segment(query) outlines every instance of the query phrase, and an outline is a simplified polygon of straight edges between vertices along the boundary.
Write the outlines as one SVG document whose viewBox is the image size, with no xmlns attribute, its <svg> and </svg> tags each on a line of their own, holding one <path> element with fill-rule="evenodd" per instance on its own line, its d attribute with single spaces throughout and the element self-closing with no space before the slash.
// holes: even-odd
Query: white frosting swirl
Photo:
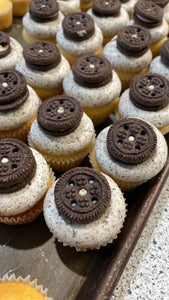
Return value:
<svg viewBox="0 0 169 300">
<path fill-rule="evenodd" d="M 150 72 L 159 74 L 165 77 L 165 78 L 169 80 L 169 66 L 164 64 L 161 59 L 161 56 L 157 56 L 157 57 L 153 59 L 150 65 L 150 69 L 149 67 Z"/>
<path fill-rule="evenodd" d="M 117 33 L 121 28 L 127 24 L 129 20 L 129 16 L 126 10 L 122 8 L 120 10 L 120 14 L 117 16 L 109 16 L 105 17 L 96 15 L 93 13 L 92 9 L 89 9 L 87 12 L 94 20 L 102 31 L 104 37 L 112 37 L 117 34 Z"/>
<path fill-rule="evenodd" d="M 95 147 L 94 146 L 96 158 L 99 164 L 106 174 L 110 175 L 114 178 L 128 182 L 142 182 L 146 181 L 150 179 L 160 172 L 163 167 L 165 163 L 167 158 L 168 148 L 164 137 L 158 129 L 151 124 L 154 130 L 157 137 L 157 144 L 156 149 L 152 155 L 145 161 L 141 163 L 134 165 L 120 163 L 112 159 L 109 154 L 107 148 L 107 133 L 110 127 L 104 128 L 98 136 L 96 140 Z"/>
<path fill-rule="evenodd" d="M 40 104 L 40 99 L 32 88 L 28 86 L 29 94 L 29 95 L 26 101 L 20 106 L 17 109 L 6 112 L 0 112 L 0 130 L 8 130 L 12 129 L 17 128 L 20 126 L 21 126 L 27 122 L 34 116 L 38 109 Z"/>
<path fill-rule="evenodd" d="M 63 28 L 60 27 L 57 33 L 56 38 L 59 45 L 62 48 L 66 51 L 75 56 L 81 56 L 87 54 L 91 54 L 95 52 L 101 47 L 103 39 L 103 36 L 101 31 L 99 27 L 95 24 L 95 31 L 93 35 L 89 38 L 83 41 L 79 41 L 77 42 L 66 38 L 63 32 Z"/>
<path fill-rule="evenodd" d="M 43 196 L 45 193 L 47 189 L 49 181 L 49 168 L 46 161 L 42 155 L 40 153 L 33 149 L 31 149 L 33 153 L 34 157 L 36 161 L 36 169 L 35 174 L 33 178 L 30 183 L 20 190 L 12 193 L 6 194 L 0 194 L 0 215 L 8 216 L 12 215 L 16 215 L 26 211 L 33 207 Z"/>
<path fill-rule="evenodd" d="M 70 71 L 66 76 L 63 81 L 63 85 L 64 91 L 67 95 L 74 97 L 81 103 L 82 107 L 99 107 L 106 104 L 110 103 L 114 100 L 120 95 L 121 89 L 121 83 L 119 78 L 116 72 L 112 70 L 112 79 L 110 82 L 103 86 L 95 88 L 86 87 L 82 86 L 75 82 L 74 77 L 72 71 Z"/>
<path fill-rule="evenodd" d="M 61 62 L 56 67 L 51 69 L 52 70 L 44 71 L 39 71 L 31 69 L 26 65 L 25 59 L 21 59 L 17 64 L 15 69 L 19 71 L 26 77 L 27 83 L 33 87 L 48 89 L 56 88 L 62 85 L 62 83 L 63 79 L 70 70 L 70 66 L 67 60 L 62 56 L 61 57 Z"/>
<path fill-rule="evenodd" d="M 54 137 L 56 136 L 49 135 L 39 126 L 37 120 L 34 121 L 31 127 L 30 132 L 30 138 L 34 145 L 38 148 L 47 153 L 57 155 L 66 155 L 73 154 L 83 149 L 90 144 L 90 143 L 95 135 L 94 128 L 93 124 L 90 118 L 89 118 L 84 112 L 80 123 L 76 129 L 72 132 L 64 136 L 60 136 Z"/>
<path fill-rule="evenodd" d="M 109 184 L 111 191 L 111 195 L 110 204 L 101 216 L 96 220 L 92 222 L 85 224 L 76 224 L 69 221 L 62 217 L 58 211 L 54 199 L 54 192 L 55 182 L 49 190 L 46 196 L 44 203 L 44 216 L 47 224 L 50 230 L 54 235 L 57 238 L 63 243 L 72 247 L 87 248 L 98 248 L 112 242 L 117 236 L 123 226 L 123 224 L 126 214 L 126 209 L 125 200 L 122 193 L 116 183 L 110 178 L 104 174 L 102 174 L 107 180 Z"/>
<path fill-rule="evenodd" d="M 62 13 L 60 12 L 58 12 L 58 16 L 56 20 L 45 22 L 38 22 L 33 20 L 28 11 L 28 13 L 25 14 L 22 20 L 23 25 L 29 34 L 35 37 L 39 38 L 43 38 L 48 39 L 46 38 L 51 38 L 55 37 L 56 34 L 58 29 L 61 24 L 64 17 Z"/>
<path fill-rule="evenodd" d="M 10 53 L 6 56 L 2 58 L 0 58 L 0 71 L 8 69 L 15 69 L 15 67 L 19 60 L 23 57 L 22 55 L 22 51 L 23 51 L 22 47 L 14 38 L 10 37 L 10 43 L 11 49 Z"/>
<path fill-rule="evenodd" d="M 129 117 L 139 118 L 151 123 L 152 124 L 158 128 L 162 128 L 168 125 L 169 125 L 169 104 L 165 107 L 164 108 L 157 111 L 149 111 L 143 110 L 135 106 L 130 99 L 129 93 L 129 89 L 127 89 L 121 96 L 119 100 L 119 113 L 122 118 Z"/>
<path fill-rule="evenodd" d="M 130 0 L 124 3 L 121 3 L 121 6 L 130 14 L 128 15 L 132 15 L 134 10 L 134 5 L 136 4 L 137 0 Z"/>
<path fill-rule="evenodd" d="M 136 57 L 128 56 L 119 51 L 117 47 L 117 41 L 116 43 L 117 36 L 115 36 L 109 43 L 108 42 L 104 48 L 103 53 L 103 54 L 110 62 L 112 66 L 112 68 L 122 71 L 133 72 L 137 72 L 141 70 L 149 65 L 152 59 L 152 54 L 150 50 L 146 50 L 148 51 L 139 57 Z"/>
<path fill-rule="evenodd" d="M 63 0 L 59 0 L 56 2 L 58 2 L 60 10 L 64 15 L 66 15 L 73 12 L 77 11 L 80 7 L 80 0 L 66 0 L 68 1 Z"/>
</svg>

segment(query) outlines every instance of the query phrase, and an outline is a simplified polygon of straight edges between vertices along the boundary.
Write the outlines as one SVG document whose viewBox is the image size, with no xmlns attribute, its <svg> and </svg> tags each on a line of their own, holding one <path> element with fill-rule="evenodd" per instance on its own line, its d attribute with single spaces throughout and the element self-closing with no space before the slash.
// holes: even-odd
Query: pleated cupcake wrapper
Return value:
<svg viewBox="0 0 169 300">
<path fill-rule="evenodd" d="M 11 218 L 7 217 L 9 216 L 3 217 L 0 216 L 0 222 L 5 223 L 9 223 L 7 224 L 12 225 L 23 224 L 31 222 L 39 216 L 43 209 L 43 205 L 42 203 L 42 208 L 40 209 L 37 208 L 34 212 L 29 211 L 31 212 L 27 215 L 22 216 L 24 217 L 20 217 L 20 216 L 16 218 L 14 217 L 9 217 Z M 52 181 L 52 185 L 54 183 L 56 179 L 53 171 L 51 167 L 48 164 L 49 170 L 49 175 Z M 26 214 L 26 211 L 25 212 Z"/>
<path fill-rule="evenodd" d="M 69 246 L 67 247 L 75 248 L 77 252 L 85 252 L 91 250 L 98 250 L 102 247 L 108 246 L 107 245 L 112 243 L 114 240 L 118 238 L 118 236 L 122 229 L 123 228 L 125 219 L 127 215 L 127 204 L 125 201 L 125 214 L 123 223 L 121 227 L 114 237 L 109 240 L 106 242 L 97 247 L 90 247 L 92 248 L 88 247 L 90 248 L 77 247 L 73 245 L 70 245 L 64 242 L 59 238 L 57 238 L 57 241 L 61 243 L 63 243 L 61 244 L 65 247 Z"/>
<path fill-rule="evenodd" d="M 43 287 L 43 285 L 38 285 L 37 279 L 31 280 L 31 276 L 29 275 L 25 278 L 21 277 L 23 276 L 16 277 L 15 274 L 8 275 L 8 274 L 10 271 L 9 272 L 5 274 L 1 279 L 0 277 L 0 282 L 22 282 L 27 283 L 32 286 L 34 287 L 42 293 L 46 298 L 46 300 L 53 300 L 53 298 L 49 297 L 48 298 L 47 292 L 48 294 L 48 289 Z"/>
<path fill-rule="evenodd" d="M 55 158 L 51 158 L 44 155 L 45 158 L 50 165 L 55 169 L 59 171 L 66 171 L 66 170 L 75 166 L 79 161 L 79 165 L 81 161 L 82 162 L 87 155 L 89 153 L 93 146 L 95 142 L 96 135 L 94 133 L 93 139 L 91 143 L 91 148 L 89 151 L 89 149 L 80 154 L 77 153 L 73 158 L 71 157 L 67 159 L 59 160 L 58 161 L 57 157 Z M 30 137 L 30 134 L 28 134 L 28 142 L 29 146 L 37 150 L 38 152 L 38 150 L 34 145 Z M 39 151 L 40 153 L 40 150 Z"/>
<path fill-rule="evenodd" d="M 1 22 L 0 26 L 0 30 L 2 30 L 6 29 L 11 26 L 13 18 L 12 14 L 12 10 L 13 6 L 11 2 L 9 6 L 9 7 L 1 11 L 0 12 L 0 18 Z"/>
</svg>

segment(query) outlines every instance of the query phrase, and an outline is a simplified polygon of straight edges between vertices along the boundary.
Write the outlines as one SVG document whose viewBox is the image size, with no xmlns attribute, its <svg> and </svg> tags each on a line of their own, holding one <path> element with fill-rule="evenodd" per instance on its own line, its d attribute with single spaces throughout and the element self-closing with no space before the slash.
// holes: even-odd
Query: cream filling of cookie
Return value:
<svg viewBox="0 0 169 300">
<path fill-rule="evenodd" d="M 55 184 L 52 185 L 47 194 L 44 203 L 44 214 L 46 222 L 50 230 L 54 235 L 59 240 L 65 245 L 82 248 L 98 248 L 112 242 L 113 239 L 117 238 L 117 235 L 120 231 L 123 226 L 123 224 L 126 214 L 126 209 L 125 200 L 122 193 L 116 183 L 109 177 L 103 174 L 107 180 L 109 184 L 111 191 L 111 197 L 109 205 L 101 216 L 96 220 L 92 222 L 85 224 L 74 224 L 62 217 L 58 211 L 54 199 L 54 190 Z"/>
<path fill-rule="evenodd" d="M 22 57 L 22 52 L 23 50 L 21 46 L 14 38 L 10 37 L 10 44 L 11 48 L 10 53 L 5 56 L 6 57 L 0 58 L 0 71 L 7 69 L 14 69 L 17 63 Z M 4 51 L 4 46 L 3 49 L 2 51 Z"/>
<path fill-rule="evenodd" d="M 158 128 L 160 129 L 168 125 L 169 125 L 169 104 L 165 107 L 164 108 L 157 111 L 149 111 L 143 110 L 135 106 L 130 99 L 129 93 L 129 89 L 122 94 L 119 100 L 119 113 L 122 118 L 129 117 L 139 118 L 151 123 L 152 124 Z M 148 87 L 152 90 L 153 90 L 153 86 Z"/>
<path fill-rule="evenodd" d="M 4 45 L 0 45 L 0 52 L 6 51 L 9 47 L 9 45 L 3 46 Z"/>
<path fill-rule="evenodd" d="M 58 29 L 61 24 L 64 17 L 62 13 L 59 10 L 58 15 L 58 16 L 56 20 L 54 20 L 46 22 L 38 22 L 33 20 L 30 15 L 29 12 L 25 14 L 22 20 L 23 25 L 29 34 L 35 37 L 40 38 L 51 38 L 55 37 L 56 34 Z"/>
<path fill-rule="evenodd" d="M 102 46 L 103 36 L 100 28 L 95 23 L 95 31 L 91 37 L 83 41 L 76 41 L 70 40 L 66 38 L 63 32 L 63 28 L 61 26 L 59 29 L 56 36 L 57 41 L 61 48 L 62 48 L 66 51 L 75 56 L 81 56 L 87 54 L 91 54 L 95 52 Z"/>
<path fill-rule="evenodd" d="M 28 84 L 34 87 L 47 89 L 51 89 L 56 88 L 62 85 L 62 83 L 63 79 L 70 70 L 70 66 L 67 60 L 61 55 L 61 62 L 55 67 L 54 68 L 47 71 L 38 71 L 31 69 L 27 66 L 25 61 L 24 59 L 20 60 L 16 66 L 16 70 L 20 71 L 26 78 Z"/>
<path fill-rule="evenodd" d="M 104 36 L 108 36 L 110 37 L 115 35 L 121 28 L 127 24 L 129 20 L 129 16 L 125 9 L 121 8 L 120 10 L 120 14 L 117 16 L 112 16 L 104 17 L 95 15 L 92 11 L 92 9 L 89 9 L 87 12 L 94 20 L 100 28 L 102 31 Z"/>
<path fill-rule="evenodd" d="M 166 22 L 164 18 L 163 17 L 162 23 L 158 26 L 154 28 L 147 28 L 147 29 L 151 35 L 152 39 L 152 40 L 151 44 L 152 43 L 156 42 L 160 40 L 166 36 L 168 35 L 168 31 L 169 31 L 167 22 Z M 128 25 L 132 25 L 135 24 L 134 20 L 130 20 L 128 24 Z"/>
<path fill-rule="evenodd" d="M 159 74 L 163 76 L 167 79 L 169 80 L 169 66 L 164 64 L 161 59 L 161 56 L 157 56 L 157 57 L 153 59 L 150 65 L 150 68 L 149 69 L 151 73 L 155 73 Z"/>
<path fill-rule="evenodd" d="M 36 150 L 32 149 L 32 151 L 36 161 L 36 169 L 35 174 L 33 178 L 30 183 L 20 190 L 12 193 L 6 194 L 0 194 L 0 215 L 8 216 L 13 215 L 19 214 L 31 208 L 42 198 L 46 191 L 48 186 L 49 180 L 49 168 L 46 161 L 42 155 L 38 152 Z"/>
<path fill-rule="evenodd" d="M 93 88 L 81 86 L 81 85 L 75 82 L 74 77 L 72 71 L 70 71 L 66 76 L 63 81 L 63 85 L 64 91 L 67 95 L 74 97 L 79 101 L 83 108 L 84 107 L 99 107 L 110 103 L 114 100 L 120 95 L 121 89 L 121 82 L 116 72 L 112 70 L 112 80 L 104 86 Z"/>
<path fill-rule="evenodd" d="M 49 135 L 39 126 L 37 120 L 34 121 L 31 127 L 29 135 L 32 142 L 35 146 L 36 147 L 47 153 L 57 155 L 66 155 L 73 154 L 83 149 L 90 144 L 90 143 L 95 135 L 94 127 L 92 122 L 90 118 L 84 113 L 83 114 L 83 115 L 79 125 L 78 126 L 74 131 L 68 134 L 63 136 L 59 136 L 55 137 L 56 136 Z"/>
<path fill-rule="evenodd" d="M 66 15 L 70 13 L 74 12 L 80 8 L 80 0 L 66 0 L 68 1 L 63 0 L 59 0 L 56 2 L 58 2 L 60 10 L 64 15 Z"/>
<path fill-rule="evenodd" d="M 161 133 L 156 127 L 149 123 L 153 128 L 157 137 L 157 142 L 156 149 L 150 157 L 145 161 L 141 163 L 134 165 L 126 164 L 118 162 L 112 159 L 109 154 L 107 148 L 107 134 L 109 127 L 105 128 L 98 136 L 96 140 L 94 150 L 95 148 L 95 153 L 97 161 L 104 172 L 114 178 L 128 182 L 142 182 L 146 181 L 150 179 L 160 172 L 163 167 L 165 163 L 167 158 L 168 148 L 164 137 Z"/>
<path fill-rule="evenodd" d="M 128 56 L 119 51 L 117 47 L 117 41 L 116 43 L 117 36 L 116 36 L 108 43 L 107 43 L 103 50 L 103 54 L 110 62 L 112 66 L 112 68 L 122 71 L 129 72 L 137 72 L 142 70 L 143 68 L 148 67 L 152 59 L 152 54 L 150 50 L 146 50 L 148 51 L 139 57 L 136 57 Z"/>
<path fill-rule="evenodd" d="M 19 127 L 20 126 L 21 126 L 27 122 L 34 116 L 38 109 L 40 104 L 40 99 L 32 88 L 28 86 L 29 94 L 29 95 L 26 101 L 20 106 L 16 109 L 6 112 L 0 112 L 0 130 L 2 131 L 14 129 Z"/>
</svg>

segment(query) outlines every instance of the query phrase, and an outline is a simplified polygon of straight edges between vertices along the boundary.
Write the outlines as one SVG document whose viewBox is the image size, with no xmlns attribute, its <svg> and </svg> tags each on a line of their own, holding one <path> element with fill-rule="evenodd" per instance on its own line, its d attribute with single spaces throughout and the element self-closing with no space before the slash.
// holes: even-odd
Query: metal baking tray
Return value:
<svg viewBox="0 0 169 300">
<path fill-rule="evenodd" d="M 169 157 L 165 166 L 161 172 L 154 178 L 131 192 L 124 194 L 128 205 L 127 216 L 122 230 L 117 239 L 111 244 L 96 251 L 89 251 L 85 253 L 78 253 L 73 248 L 65 247 L 55 239 L 49 231 L 44 221 L 43 214 L 36 220 L 30 224 L 15 226 L 11 226 L 0 224 L 0 277 L 7 273 L 25 276 L 30 274 L 32 279 L 37 278 L 39 283 L 48 288 L 49 292 L 49 296 L 56 300 L 101 300 L 110 299 L 113 291 L 139 237 L 150 214 L 167 177 L 169 172 Z M 21 34 L 21 19 L 15 19 L 12 28 L 8 30 L 8 33 L 16 38 L 23 44 Z M 110 120 L 106 121 L 105 126 L 109 124 Z M 166 138 L 169 145 L 169 134 Z M 87 159 L 83 165 L 88 165 Z"/>
</svg>

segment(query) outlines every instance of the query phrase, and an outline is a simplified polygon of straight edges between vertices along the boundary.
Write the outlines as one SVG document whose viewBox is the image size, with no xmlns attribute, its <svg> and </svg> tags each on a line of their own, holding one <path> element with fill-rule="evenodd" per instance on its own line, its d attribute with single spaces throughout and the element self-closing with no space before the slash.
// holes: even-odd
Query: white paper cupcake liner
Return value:
<svg viewBox="0 0 169 300">
<path fill-rule="evenodd" d="M 25 278 L 21 277 L 23 276 L 16 277 L 15 274 L 8 275 L 8 274 L 10 271 L 9 272 L 5 274 L 1 279 L 0 277 L 0 282 L 24 282 L 29 284 L 34 287 L 42 293 L 46 298 L 46 300 L 53 300 L 53 298 L 49 297 L 48 298 L 47 292 L 48 294 L 48 289 L 43 287 L 43 285 L 38 285 L 37 279 L 35 279 L 31 281 L 31 276 L 29 275 Z"/>
</svg>

